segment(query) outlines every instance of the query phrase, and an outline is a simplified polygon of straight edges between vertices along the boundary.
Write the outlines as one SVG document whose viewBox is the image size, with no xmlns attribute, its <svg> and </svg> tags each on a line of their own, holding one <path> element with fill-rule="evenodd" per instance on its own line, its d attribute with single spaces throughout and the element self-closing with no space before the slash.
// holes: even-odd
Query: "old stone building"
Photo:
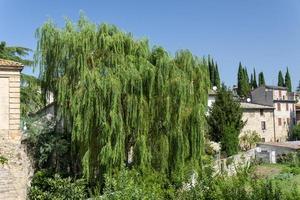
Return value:
<svg viewBox="0 0 300 200">
<path fill-rule="evenodd" d="M 288 92 L 286 87 L 268 86 L 261 86 L 251 92 L 251 98 L 249 103 L 241 102 L 241 106 L 243 109 L 243 120 L 247 122 L 241 133 L 244 133 L 253 131 L 257 132 L 260 136 L 263 142 L 282 142 L 288 140 L 289 133 L 292 127 L 296 122 L 296 109 L 295 102 L 296 104 L 295 94 L 291 92 Z M 208 107 L 212 106 L 216 96 L 215 92 L 210 92 L 208 100 Z"/>
<path fill-rule="evenodd" d="M 289 135 L 289 132 L 296 123 L 296 110 L 295 105 L 296 101 L 295 97 L 295 93 L 291 92 L 288 92 L 286 87 L 268 86 L 262 86 L 257 88 L 251 92 L 251 98 L 253 103 L 274 107 L 274 137 L 276 142 L 282 141 L 286 141 Z"/>
<path fill-rule="evenodd" d="M 16 62 L 0 59 L 0 155 L 7 159 L 7 163 L 0 165 L 0 200 L 25 200 L 29 181 L 32 171 L 31 165 L 26 153 L 24 146 L 21 143 L 20 120 L 20 73 L 23 68 L 22 64 Z"/>
<path fill-rule="evenodd" d="M 23 68 L 23 65 L 19 63 L 11 61 L 0 59 L 0 131 L 2 137 L 6 137 L 13 140 L 17 140 L 20 139 L 20 81 L 20 73 Z"/>
<path fill-rule="evenodd" d="M 241 106 L 243 110 L 243 118 L 242 116 L 243 121 L 247 121 L 242 131 L 241 130 L 242 134 L 244 134 L 248 132 L 252 132 L 254 131 L 260 135 L 262 141 L 265 142 L 270 142 L 275 141 L 274 128 L 274 107 L 270 106 L 256 104 L 252 103 L 247 103 L 243 102 L 242 101 Z"/>
</svg>

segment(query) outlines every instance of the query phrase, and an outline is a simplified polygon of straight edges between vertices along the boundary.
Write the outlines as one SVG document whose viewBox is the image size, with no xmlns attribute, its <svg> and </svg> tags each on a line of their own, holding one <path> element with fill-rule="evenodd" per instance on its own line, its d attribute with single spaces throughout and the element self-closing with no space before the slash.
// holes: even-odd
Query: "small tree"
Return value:
<svg viewBox="0 0 300 200">
<path fill-rule="evenodd" d="M 240 103 L 234 100 L 233 96 L 231 91 L 227 89 L 223 84 L 217 94 L 216 100 L 209 112 L 208 121 L 209 127 L 209 131 L 210 139 L 216 142 L 221 142 L 222 150 L 229 156 L 230 156 L 238 152 L 239 144 L 239 135 L 241 130 L 245 124 L 242 120 L 242 110 L 240 107 Z"/>
<path fill-rule="evenodd" d="M 251 131 L 249 130 L 240 135 L 239 139 L 240 145 L 240 147 L 241 149 L 246 151 L 254 147 L 255 147 L 256 144 L 261 140 L 260 135 L 255 131 Z"/>
</svg>

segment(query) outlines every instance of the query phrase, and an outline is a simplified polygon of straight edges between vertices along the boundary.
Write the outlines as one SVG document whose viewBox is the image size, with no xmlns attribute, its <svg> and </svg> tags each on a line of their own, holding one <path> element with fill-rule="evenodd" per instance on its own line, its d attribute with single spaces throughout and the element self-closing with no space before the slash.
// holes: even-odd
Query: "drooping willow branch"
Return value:
<svg viewBox="0 0 300 200">
<path fill-rule="evenodd" d="M 40 66 L 40 76 L 43 81 L 43 92 L 52 91 L 59 107 L 64 117 L 70 119 L 70 123 L 65 123 L 72 131 L 72 142 L 76 144 L 81 157 L 84 174 L 89 180 L 100 178 L 106 173 L 110 174 L 113 170 L 118 169 L 127 161 L 132 149 L 132 165 L 141 169 L 153 169 L 164 173 L 170 177 L 182 177 L 184 166 L 200 167 L 204 144 L 204 134 L 206 129 L 205 114 L 209 84 L 209 78 L 206 60 L 196 58 L 188 50 L 180 51 L 172 58 L 162 47 L 156 47 L 151 50 L 147 40 L 136 40 L 129 34 L 122 32 L 114 26 L 104 24 L 99 26 L 89 22 L 82 16 L 75 26 L 68 20 L 64 28 L 58 28 L 51 22 L 45 23 L 37 32 L 38 43 L 36 61 Z"/>
</svg>

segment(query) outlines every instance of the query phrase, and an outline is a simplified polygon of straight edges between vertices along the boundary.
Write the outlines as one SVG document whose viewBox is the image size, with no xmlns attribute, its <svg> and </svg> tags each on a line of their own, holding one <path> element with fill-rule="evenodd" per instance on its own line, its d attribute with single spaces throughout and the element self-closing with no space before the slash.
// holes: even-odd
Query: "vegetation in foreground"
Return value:
<svg viewBox="0 0 300 200">
<path fill-rule="evenodd" d="M 136 40 L 129 34 L 125 34 L 113 26 L 107 25 L 98 26 L 88 22 L 83 16 L 76 26 L 67 21 L 64 29 L 58 28 L 51 22 L 45 24 L 38 32 L 39 43 L 36 58 L 41 67 L 41 80 L 30 77 L 22 76 L 22 115 L 25 116 L 41 107 L 43 100 L 37 92 L 41 83 L 44 97 L 53 92 L 58 108 L 58 115 L 64 126 L 60 133 L 56 123 L 40 129 L 33 125 L 30 129 L 28 141 L 38 171 L 34 176 L 29 193 L 29 199 L 84 199 L 90 197 L 97 199 L 245 199 L 300 199 L 299 189 L 295 188 L 284 189 L 282 177 L 264 180 L 252 176 L 252 171 L 245 170 L 232 177 L 224 175 L 213 176 L 208 156 L 204 154 L 204 140 L 207 127 L 205 116 L 208 88 L 213 85 L 220 85 L 217 65 L 211 60 L 199 59 L 187 51 L 179 51 L 173 59 L 163 48 L 157 47 L 151 50 L 146 40 Z M 239 131 L 243 125 L 238 104 L 227 104 L 230 113 L 237 111 L 238 115 L 226 120 L 222 125 L 224 129 L 219 140 L 226 155 L 231 155 L 237 152 Z M 220 88 L 224 95 L 219 95 L 219 99 L 227 98 L 226 103 L 234 102 L 226 87 Z M 0 49 L 8 59 L 15 59 L 7 56 L 15 49 L 5 50 L 3 43 Z M 248 72 L 244 69 L 240 76 L 249 83 Z M 259 73 L 259 85 L 265 84 L 263 74 Z M 15 55 L 23 55 L 29 49 L 23 49 Z M 196 176 L 197 184 L 192 184 L 192 176 Z M 254 79 L 250 82 L 256 85 L 256 75 L 254 71 Z M 295 167 L 291 170 L 296 173 L 299 168 Z"/>
</svg>

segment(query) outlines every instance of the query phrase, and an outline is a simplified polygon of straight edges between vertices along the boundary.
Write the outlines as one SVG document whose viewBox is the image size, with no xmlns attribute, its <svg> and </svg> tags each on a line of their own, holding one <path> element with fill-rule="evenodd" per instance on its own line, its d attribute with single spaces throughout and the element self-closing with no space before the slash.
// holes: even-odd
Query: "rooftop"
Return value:
<svg viewBox="0 0 300 200">
<path fill-rule="evenodd" d="M 299 150 L 300 148 L 300 141 L 289 141 L 287 142 L 271 142 L 259 143 L 259 145 L 265 145 L 277 147 L 289 148 L 290 149 Z"/>
<path fill-rule="evenodd" d="M 270 106 L 269 106 L 258 104 L 253 103 L 241 102 L 241 108 L 246 109 L 274 109 L 274 107 Z"/>
<path fill-rule="evenodd" d="M 0 59 L 0 68 L 5 69 L 15 69 L 22 70 L 23 68 L 23 64 L 22 64 L 18 62 L 12 61 L 10 60 Z"/>
<path fill-rule="evenodd" d="M 287 87 L 275 86 L 266 85 L 265 87 L 268 89 L 279 90 L 287 90 Z"/>
</svg>

